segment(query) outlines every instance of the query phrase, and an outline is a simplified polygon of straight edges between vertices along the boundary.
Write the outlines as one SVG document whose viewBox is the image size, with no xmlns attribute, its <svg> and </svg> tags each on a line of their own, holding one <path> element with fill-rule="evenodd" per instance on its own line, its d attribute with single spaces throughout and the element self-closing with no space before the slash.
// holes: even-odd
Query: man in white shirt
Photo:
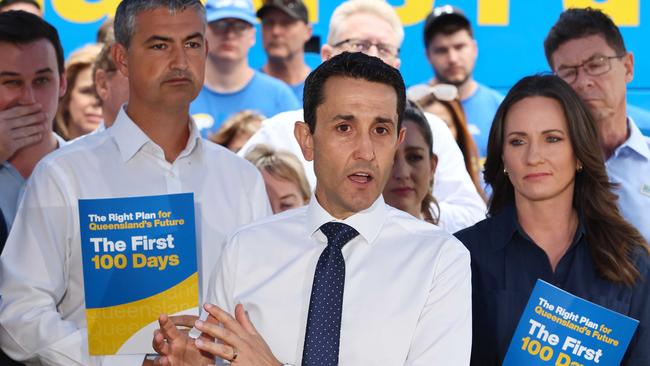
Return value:
<svg viewBox="0 0 650 366">
<path fill-rule="evenodd" d="M 331 17 L 327 44 L 323 45 L 320 58 L 324 61 L 343 51 L 361 52 L 378 57 L 388 64 L 396 68 L 400 67 L 399 49 L 404 37 L 404 31 L 395 10 L 384 1 L 366 0 L 345 1 L 335 9 Z M 432 115 L 427 115 L 433 132 L 435 143 L 433 149 L 440 159 L 435 173 L 433 194 L 440 206 L 440 226 L 452 233 L 472 225 L 485 218 L 486 207 L 466 171 L 462 154 L 450 132 L 443 121 Z M 276 148 L 291 151 L 302 161 L 312 188 L 315 183 L 312 164 L 301 157 L 299 145 L 293 135 L 294 122 L 303 119 L 303 110 L 297 110 L 279 114 L 263 122 L 262 126 L 241 149 L 238 153 L 242 157 L 257 144 L 263 144 Z"/>
<path fill-rule="evenodd" d="M 307 78 L 305 88 L 305 122 L 296 123 L 295 134 L 305 158 L 312 161 L 317 179 L 315 194 L 309 205 L 261 220 L 239 230 L 231 237 L 209 287 L 208 300 L 218 305 L 204 307 L 214 318 L 196 323 L 197 328 L 221 343 L 211 342 L 204 338 L 192 342 L 162 316 L 161 328 L 153 338 L 157 348 L 163 355 L 158 364 L 202 364 L 197 349 L 241 365 L 468 365 L 471 345 L 471 292 L 469 258 L 466 249 L 445 231 L 385 204 L 380 194 L 391 172 L 395 151 L 405 136 L 401 124 L 405 103 L 405 89 L 400 73 L 377 58 L 358 53 L 345 52 L 323 63 Z"/>
<path fill-rule="evenodd" d="M 0 310 L 0 344 L 10 357 L 33 364 L 58 365 L 142 365 L 143 356 L 90 357 L 88 353 L 82 270 L 78 199 L 139 196 L 192 192 L 195 200 L 197 243 L 199 250 L 199 285 L 204 293 L 208 277 L 220 255 L 227 236 L 238 227 L 270 213 L 262 178 L 254 167 L 223 148 L 201 139 L 197 128 L 189 116 L 189 105 L 202 86 L 207 46 L 205 39 L 205 11 L 199 0 L 125 0 L 119 6 L 115 17 L 116 45 L 112 52 L 117 68 L 129 78 L 129 103 L 120 112 L 114 125 L 105 131 L 86 137 L 51 154 L 39 163 L 27 185 L 24 198 L 1 259 L 0 288 L 2 299 Z"/>
</svg>

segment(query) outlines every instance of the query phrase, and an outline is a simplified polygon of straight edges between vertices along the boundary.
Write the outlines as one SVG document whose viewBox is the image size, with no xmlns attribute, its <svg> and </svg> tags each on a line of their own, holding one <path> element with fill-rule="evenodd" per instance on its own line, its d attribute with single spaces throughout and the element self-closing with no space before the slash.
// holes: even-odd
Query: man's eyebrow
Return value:
<svg viewBox="0 0 650 366">
<path fill-rule="evenodd" d="M 394 124 L 394 119 L 389 117 L 377 116 L 376 118 L 375 116 L 375 121 L 379 123 L 392 124 Z"/>
<path fill-rule="evenodd" d="M 143 43 L 150 43 L 156 41 L 169 42 L 173 42 L 173 38 L 160 35 L 152 35 Z M 185 41 L 192 39 L 197 38 L 203 39 L 204 38 L 203 34 L 199 32 L 194 32 L 196 33 L 191 34 L 184 38 L 184 42 Z"/>
<path fill-rule="evenodd" d="M 591 61 L 598 57 L 602 57 L 604 56 L 599 53 L 594 53 L 594 54 L 587 58 L 585 60 L 578 64 L 560 64 L 558 67 L 558 69 L 567 68 L 573 68 L 583 65 L 587 62 Z"/>
<path fill-rule="evenodd" d="M 341 120 L 350 121 L 355 119 L 355 116 L 351 114 L 337 114 L 331 119 L 332 121 Z"/>
<path fill-rule="evenodd" d="M 192 39 L 196 38 L 200 38 L 202 40 L 204 37 L 203 33 L 197 32 L 190 35 L 185 38 L 186 41 Z"/>
<path fill-rule="evenodd" d="M 168 42 L 172 42 L 174 40 L 170 37 L 167 37 L 159 35 L 153 35 L 146 39 L 144 43 L 150 43 L 156 41 Z"/>
<path fill-rule="evenodd" d="M 0 77 L 12 77 L 21 76 L 21 74 L 16 72 L 10 71 L 4 71 L 0 72 Z M 37 70 L 35 73 L 38 74 L 53 73 L 52 69 L 48 67 Z"/>
</svg>

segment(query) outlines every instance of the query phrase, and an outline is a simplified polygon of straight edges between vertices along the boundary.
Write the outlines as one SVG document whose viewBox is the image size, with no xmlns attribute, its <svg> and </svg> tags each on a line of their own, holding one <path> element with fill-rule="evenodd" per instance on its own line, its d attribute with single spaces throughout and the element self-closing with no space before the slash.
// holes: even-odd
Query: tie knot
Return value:
<svg viewBox="0 0 650 366">
<path fill-rule="evenodd" d="M 335 222 L 330 222 L 323 224 L 320 228 L 321 232 L 327 237 L 328 241 L 328 245 L 333 245 L 340 249 L 348 242 L 360 234 L 356 230 L 348 225 L 343 223 Z"/>
</svg>

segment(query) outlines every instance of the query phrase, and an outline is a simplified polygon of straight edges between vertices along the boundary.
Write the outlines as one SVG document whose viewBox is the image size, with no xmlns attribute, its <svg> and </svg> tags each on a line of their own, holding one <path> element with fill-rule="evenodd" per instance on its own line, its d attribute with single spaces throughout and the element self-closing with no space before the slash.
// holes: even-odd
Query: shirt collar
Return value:
<svg viewBox="0 0 650 366">
<path fill-rule="evenodd" d="M 146 143 L 150 142 L 155 145 L 155 144 L 125 112 L 126 104 L 121 107 L 114 123 L 108 130 L 113 137 L 117 145 L 124 163 L 131 159 Z M 190 154 L 195 148 L 201 144 L 201 137 L 197 127 L 191 117 L 189 126 L 190 132 L 188 141 L 185 148 L 179 156 L 179 158 Z"/>
<path fill-rule="evenodd" d="M 52 132 L 57 142 L 57 148 L 60 148 L 68 144 L 68 142 L 64 140 L 61 136 L 54 132 Z"/>
<path fill-rule="evenodd" d="M 307 210 L 307 229 L 309 235 L 313 235 L 324 224 L 328 222 L 339 222 L 344 223 L 352 227 L 371 245 L 378 236 L 380 230 L 387 216 L 387 209 L 381 194 L 378 199 L 368 208 L 353 215 L 343 220 L 336 219 L 327 212 L 320 204 L 314 194 L 309 202 Z"/>
<path fill-rule="evenodd" d="M 650 148 L 646 139 L 636 125 L 631 117 L 628 116 L 628 126 L 630 133 L 629 138 L 617 149 L 616 154 L 624 148 L 628 147 L 642 156 L 647 160 L 650 160 Z"/>
<path fill-rule="evenodd" d="M 507 245 L 512 242 L 512 237 L 517 233 L 527 240 L 532 241 L 528 235 L 524 231 L 519 224 L 514 204 L 509 204 L 491 218 L 493 219 L 491 235 L 490 242 L 494 251 L 502 250 Z M 579 211 L 578 216 L 578 226 L 570 247 L 571 248 L 577 244 L 585 234 L 585 229 L 583 215 Z"/>
<path fill-rule="evenodd" d="M 492 216 L 492 222 L 491 227 L 494 229 L 490 231 L 490 238 L 489 242 L 492 246 L 494 251 L 502 250 L 511 240 L 513 235 L 517 232 L 519 227 L 518 220 L 516 216 L 516 212 L 513 204 L 509 204 L 501 209 L 501 210 Z"/>
</svg>

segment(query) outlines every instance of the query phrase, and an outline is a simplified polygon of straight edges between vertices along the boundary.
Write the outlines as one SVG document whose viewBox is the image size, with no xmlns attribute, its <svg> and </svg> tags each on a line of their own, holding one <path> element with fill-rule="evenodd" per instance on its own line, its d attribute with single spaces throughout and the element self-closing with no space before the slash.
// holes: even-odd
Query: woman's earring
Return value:
<svg viewBox="0 0 650 366">
<path fill-rule="evenodd" d="M 508 173 L 505 167 L 504 166 L 503 172 L 505 176 L 508 176 Z"/>
<path fill-rule="evenodd" d="M 582 164 L 580 163 L 578 163 L 577 170 L 578 173 L 582 172 L 583 168 Z"/>
</svg>

